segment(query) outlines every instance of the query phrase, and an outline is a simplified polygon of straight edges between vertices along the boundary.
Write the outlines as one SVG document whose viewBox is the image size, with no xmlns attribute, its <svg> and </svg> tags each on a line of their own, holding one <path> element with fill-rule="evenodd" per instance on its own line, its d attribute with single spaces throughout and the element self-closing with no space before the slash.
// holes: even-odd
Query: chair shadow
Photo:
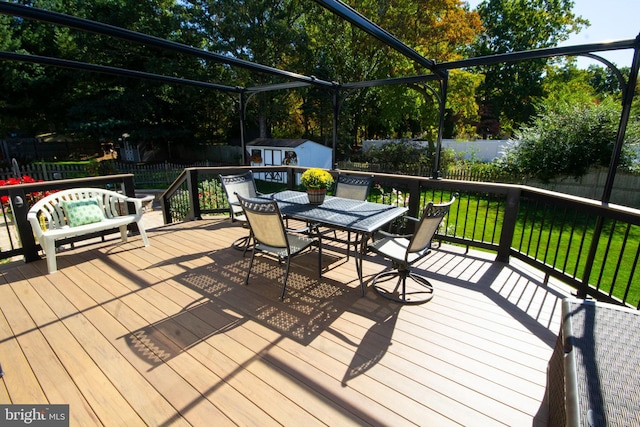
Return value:
<svg viewBox="0 0 640 427">
<path fill-rule="evenodd" d="M 246 320 L 241 317 L 237 317 L 225 312 L 214 301 L 203 299 L 194 302 L 177 313 L 159 321 L 138 329 L 122 337 L 137 356 L 146 361 L 152 369 L 164 363 L 210 337 L 236 327 Z M 203 319 L 207 319 L 206 323 Z"/>
<path fill-rule="evenodd" d="M 153 368 L 173 358 L 212 336 L 240 326 L 249 321 L 254 321 L 306 346 L 340 316 L 361 299 L 360 287 L 354 287 L 323 277 L 319 281 L 316 268 L 317 256 L 314 252 L 300 255 L 292 265 L 287 284 L 287 293 L 284 301 L 279 300 L 285 267 L 268 258 L 256 257 L 249 284 L 245 287 L 244 282 L 249 260 L 242 257 L 241 252 L 230 248 L 197 254 L 178 257 L 149 266 L 146 270 L 171 265 L 180 265 L 184 271 L 174 276 L 170 280 L 202 295 L 177 313 L 138 329 L 122 337 L 133 351 Z M 194 268 L 192 262 L 203 257 L 211 258 L 211 262 Z M 327 258 L 323 256 L 323 267 L 335 261 L 335 256 Z"/>
<path fill-rule="evenodd" d="M 365 373 L 379 362 L 387 352 L 391 344 L 393 334 L 402 305 L 394 303 L 377 296 L 375 301 L 379 303 L 375 313 L 358 310 L 358 314 L 371 318 L 376 318 L 376 323 L 368 329 L 361 341 L 358 343 L 357 348 L 342 380 L 342 386 L 346 387 L 349 381 Z"/>
</svg>

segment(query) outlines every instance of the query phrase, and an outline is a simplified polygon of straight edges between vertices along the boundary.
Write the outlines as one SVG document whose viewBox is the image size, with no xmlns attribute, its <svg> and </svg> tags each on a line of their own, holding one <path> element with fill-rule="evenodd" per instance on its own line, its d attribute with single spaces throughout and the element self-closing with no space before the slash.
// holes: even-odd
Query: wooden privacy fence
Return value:
<svg viewBox="0 0 640 427">
<path fill-rule="evenodd" d="M 607 175 L 606 169 L 602 168 L 592 170 L 584 176 L 578 178 L 570 177 L 555 178 L 549 182 L 543 182 L 539 180 L 501 173 L 495 169 L 480 169 L 462 166 L 441 171 L 440 177 L 444 179 L 477 182 L 488 182 L 527 185 L 533 187 L 596 200 L 601 199 Z M 609 202 L 640 209 L 640 175 L 618 170 Z M 396 171 L 393 167 L 384 164 L 360 162 L 337 162 L 338 169 L 355 170 L 364 172 L 405 174 L 415 176 L 429 177 L 431 172 L 427 166 L 416 164 L 406 164 L 402 166 L 403 171 Z"/>
</svg>

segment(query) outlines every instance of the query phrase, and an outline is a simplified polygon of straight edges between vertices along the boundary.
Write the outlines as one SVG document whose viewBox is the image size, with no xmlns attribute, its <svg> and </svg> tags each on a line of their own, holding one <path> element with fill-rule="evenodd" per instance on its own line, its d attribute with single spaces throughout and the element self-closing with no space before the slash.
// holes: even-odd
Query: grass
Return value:
<svg viewBox="0 0 640 427">
<path fill-rule="evenodd" d="M 561 228 L 557 223 L 552 226 L 538 221 L 528 226 L 519 221 L 514 239 L 514 245 L 521 241 L 520 251 L 539 260 L 572 277 L 583 280 L 587 267 L 588 253 L 593 243 L 596 218 L 576 212 L 577 221 L 569 227 Z M 640 227 L 627 224 L 615 223 L 610 220 L 605 220 L 597 244 L 588 282 L 593 285 L 600 291 L 637 307 L 640 302 L 640 274 L 635 270 L 637 251 L 640 244 Z"/>
</svg>

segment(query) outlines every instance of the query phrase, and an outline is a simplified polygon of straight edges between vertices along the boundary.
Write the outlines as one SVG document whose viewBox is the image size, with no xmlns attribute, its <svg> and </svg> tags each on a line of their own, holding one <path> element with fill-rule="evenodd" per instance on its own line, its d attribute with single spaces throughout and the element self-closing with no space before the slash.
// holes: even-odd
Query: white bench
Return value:
<svg viewBox="0 0 640 427">
<path fill-rule="evenodd" d="M 56 241 L 65 238 L 97 232 L 110 229 L 119 228 L 122 241 L 127 242 L 127 225 L 136 223 L 145 246 L 150 245 L 142 221 L 144 199 L 134 198 L 109 190 L 94 188 L 75 188 L 56 192 L 43 198 L 31 207 L 27 216 L 36 237 L 46 255 L 48 272 L 53 273 L 57 271 L 56 256 Z M 127 202 L 133 203 L 135 207 L 135 213 L 128 214 Z"/>
</svg>

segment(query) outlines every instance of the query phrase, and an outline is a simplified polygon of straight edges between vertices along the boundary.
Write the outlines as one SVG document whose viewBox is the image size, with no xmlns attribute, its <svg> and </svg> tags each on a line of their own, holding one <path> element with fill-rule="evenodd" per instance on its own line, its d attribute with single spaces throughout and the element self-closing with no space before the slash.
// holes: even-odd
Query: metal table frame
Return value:
<svg viewBox="0 0 640 427">
<path fill-rule="evenodd" d="M 264 196 L 272 200 L 276 200 L 282 214 L 290 218 L 330 228 L 353 232 L 360 236 L 360 251 L 356 250 L 356 267 L 363 297 L 366 291 L 363 279 L 362 268 L 363 258 L 367 251 L 367 243 L 369 238 L 378 230 L 395 219 L 403 215 L 408 209 L 404 207 L 395 206 L 337 197 L 327 196 L 321 205 L 310 204 L 306 193 L 295 191 L 285 191 Z"/>
</svg>

